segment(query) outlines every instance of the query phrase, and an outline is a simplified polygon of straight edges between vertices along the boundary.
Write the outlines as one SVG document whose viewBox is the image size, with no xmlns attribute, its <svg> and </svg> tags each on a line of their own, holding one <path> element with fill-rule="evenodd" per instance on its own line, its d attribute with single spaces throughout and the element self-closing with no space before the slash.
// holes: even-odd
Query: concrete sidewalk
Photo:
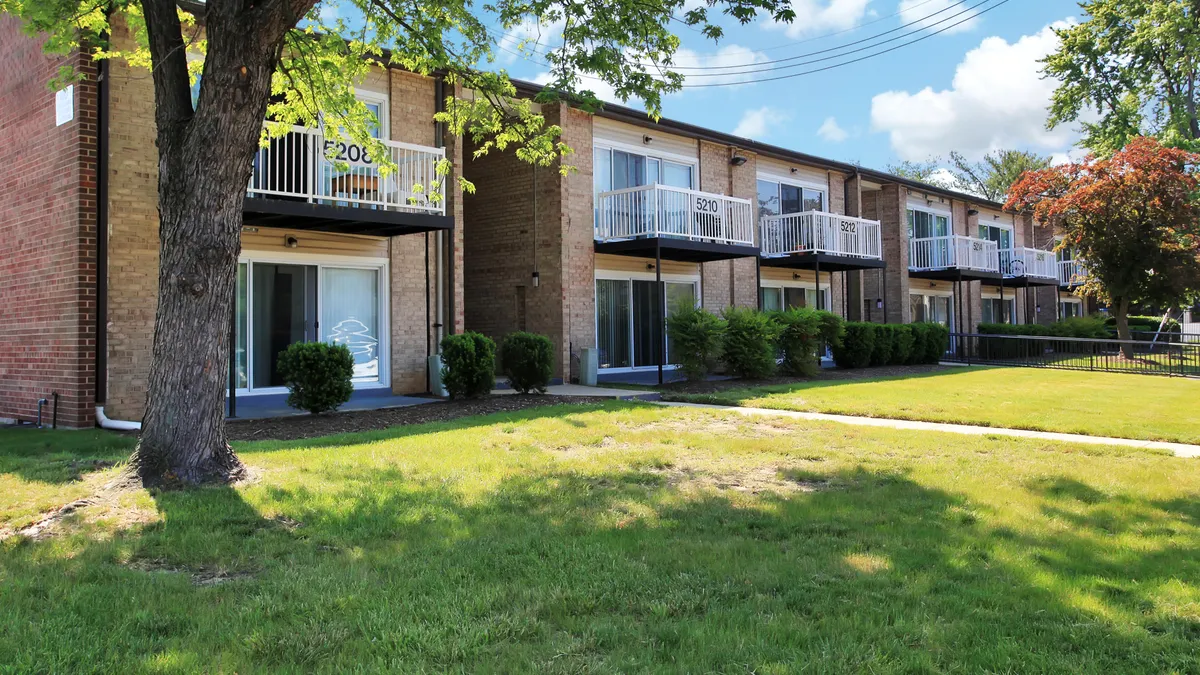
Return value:
<svg viewBox="0 0 1200 675">
<path fill-rule="evenodd" d="M 745 407 L 658 401 L 663 406 L 737 412 L 744 415 L 757 415 L 842 423 L 851 425 L 952 433 L 980 436 L 984 435 L 1003 436 L 1065 442 L 1165 450 L 1171 452 L 1180 457 L 1200 457 L 1200 446 L 1180 443 L 1138 440 L 1064 433 L 1038 431 L 956 424 L 927 422 L 820 413 L 792 411 Z"/>
</svg>

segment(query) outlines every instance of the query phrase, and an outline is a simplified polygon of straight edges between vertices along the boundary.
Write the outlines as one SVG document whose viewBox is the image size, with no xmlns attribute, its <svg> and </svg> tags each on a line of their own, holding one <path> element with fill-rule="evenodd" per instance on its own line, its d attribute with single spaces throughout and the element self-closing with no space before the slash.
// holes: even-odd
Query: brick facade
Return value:
<svg viewBox="0 0 1200 675">
<path fill-rule="evenodd" d="M 0 14 L 0 138 L 6 139 L 0 146 L 0 308 L 0 419 L 30 421 L 36 417 L 38 400 L 59 397 L 58 424 L 64 427 L 87 427 L 93 425 L 95 394 L 97 183 L 97 70 L 90 60 L 76 55 L 65 60 L 43 54 L 41 41 L 22 35 L 18 20 Z M 56 94 L 47 87 L 61 63 L 75 62 L 84 79 L 74 83 L 71 121 L 56 125 Z M 44 411 L 49 425 L 52 408 L 49 404 Z"/>
</svg>

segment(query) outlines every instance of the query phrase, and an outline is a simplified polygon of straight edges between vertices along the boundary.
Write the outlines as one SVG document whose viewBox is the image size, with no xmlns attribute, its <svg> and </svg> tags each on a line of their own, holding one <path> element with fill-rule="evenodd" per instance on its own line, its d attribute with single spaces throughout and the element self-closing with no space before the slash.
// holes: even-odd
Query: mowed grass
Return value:
<svg viewBox="0 0 1200 675">
<path fill-rule="evenodd" d="M 965 424 L 1200 444 L 1200 380 L 1142 375 L 1045 370 L 1040 369 L 960 367 L 920 375 L 852 380 L 830 380 L 732 389 L 710 394 L 671 394 L 674 400 L 765 408 Z"/>
<path fill-rule="evenodd" d="M 345 672 L 1014 672 L 1197 672 L 1200 668 L 1200 474 L 1196 461 L 1137 450 L 862 428 L 614 403 L 590 407 L 557 406 L 433 425 L 291 443 L 263 442 L 237 446 L 256 476 L 245 486 L 153 494 L 133 490 L 72 516 L 47 540 L 10 537 L 0 543 L 0 662 L 14 672 Z M 112 477 L 115 467 L 75 478 L 55 453 L 38 460 L 45 443 L 89 457 L 88 437 L 114 455 L 117 448 L 102 436 L 0 430 L 0 505 L 14 529 L 28 523 L 40 505 L 68 500 Z"/>
</svg>

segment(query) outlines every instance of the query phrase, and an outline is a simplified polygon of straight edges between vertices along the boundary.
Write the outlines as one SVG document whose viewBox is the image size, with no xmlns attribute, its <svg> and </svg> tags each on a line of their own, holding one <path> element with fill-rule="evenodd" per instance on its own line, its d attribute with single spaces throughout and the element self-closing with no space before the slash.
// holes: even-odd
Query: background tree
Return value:
<svg viewBox="0 0 1200 675">
<path fill-rule="evenodd" d="M 1064 234 L 1060 247 L 1072 249 L 1085 261 L 1089 273 L 1082 292 L 1100 297 L 1114 308 L 1119 339 L 1131 340 L 1128 322 L 1129 307 L 1133 302 L 1173 307 L 1200 290 L 1200 204 L 1196 169 L 1200 155 L 1163 146 L 1153 138 L 1137 137 L 1107 160 L 1091 156 L 1082 163 L 1061 165 L 1027 173 L 1012 189 L 1005 208 L 1032 212 L 1041 222 L 1057 224 Z M 1128 346 L 1122 348 L 1126 358 L 1133 358 Z"/>
<path fill-rule="evenodd" d="M 893 163 L 886 165 L 885 172 L 901 177 L 935 186 L 950 189 L 954 189 L 946 179 L 945 171 L 940 165 L 941 158 L 932 156 L 923 161 L 917 161 L 905 160 L 899 163 Z"/>
<path fill-rule="evenodd" d="M 1110 155 L 1138 135 L 1154 135 L 1167 145 L 1199 150 L 1200 126 L 1197 117 L 1197 80 L 1200 61 L 1200 18 L 1197 3 L 1192 0 L 1091 0 L 1080 3 L 1086 17 L 1082 23 L 1056 31 L 1061 46 L 1043 61 L 1045 74 L 1061 81 L 1053 96 L 1047 128 L 1082 120 L 1084 135 L 1080 143 L 1102 157 Z M 1095 122 L 1088 118 L 1093 112 L 1100 117 Z"/>
<path fill-rule="evenodd" d="M 973 193 L 992 201 L 1005 201 L 1010 188 L 1025 172 L 1047 168 L 1051 162 L 1050 158 L 1041 156 L 1031 152 L 1015 150 L 999 150 L 985 154 L 982 161 L 971 163 L 961 154 L 955 151 L 950 152 L 951 172 L 954 176 L 958 189 Z"/>
<path fill-rule="evenodd" d="M 320 118 L 326 130 L 379 150 L 369 131 L 376 121 L 354 96 L 352 87 L 372 66 L 395 65 L 423 74 L 445 73 L 452 93 L 458 84 L 477 94 L 469 100 L 448 97 L 446 111 L 436 116 L 452 133 L 472 136 L 481 154 L 513 145 L 522 160 L 548 166 L 571 151 L 558 140 L 559 131 L 516 94 L 506 74 L 485 72 L 494 42 L 490 22 L 509 29 L 527 22 L 562 23 L 559 39 L 543 57 L 550 66 L 550 82 L 538 101 L 548 103 L 566 97 L 593 111 L 600 105 L 593 92 L 581 88 L 581 74 L 590 74 L 611 85 L 620 99 L 641 98 L 652 115 L 659 115 L 662 94 L 680 89 L 684 77 L 670 69 L 680 40 L 666 27 L 672 20 L 694 28 L 715 41 L 723 33 L 709 13 L 746 23 L 765 13 L 772 20 L 789 22 L 795 17 L 788 0 L 711 0 L 697 7 L 685 0 L 494 0 L 478 9 L 468 0 L 329 0 L 361 19 L 352 27 L 341 19 L 325 21 L 316 0 L 0 0 L 0 10 L 22 19 L 30 34 L 44 34 L 46 50 L 59 55 L 83 49 L 98 58 L 120 58 L 151 67 L 159 164 L 158 184 L 160 231 L 159 286 L 152 359 L 142 433 L 131 463 L 145 484 L 232 479 L 244 470 L 226 440 L 223 411 L 229 350 L 228 343 L 245 190 L 268 113 L 275 122 L 271 132 L 282 135 L 289 124 L 316 125 Z M 127 53 L 112 52 L 106 39 L 114 16 L 121 15 L 133 28 L 141 48 Z M 198 102 L 193 109 L 190 89 L 196 75 L 201 76 Z M 203 61 L 189 67 L 188 52 L 204 53 Z"/>
</svg>

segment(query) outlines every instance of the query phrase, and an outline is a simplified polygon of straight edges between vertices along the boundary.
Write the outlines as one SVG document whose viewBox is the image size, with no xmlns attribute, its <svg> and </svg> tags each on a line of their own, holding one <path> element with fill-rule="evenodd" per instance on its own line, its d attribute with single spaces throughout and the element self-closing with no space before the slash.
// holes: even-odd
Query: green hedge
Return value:
<svg viewBox="0 0 1200 675">
<path fill-rule="evenodd" d="M 876 330 L 876 324 L 864 322 L 846 322 L 843 327 L 844 331 L 841 341 L 833 346 L 833 355 L 836 365 L 841 368 L 860 368 L 870 366 L 875 344 Z"/>
<path fill-rule="evenodd" d="M 729 307 L 722 314 L 726 324 L 723 346 L 723 360 L 732 375 L 742 378 L 760 379 L 771 376 L 776 369 L 777 341 L 782 328 L 765 313 L 754 309 Z"/>
<path fill-rule="evenodd" d="M 875 367 L 888 365 L 892 364 L 894 339 L 895 334 L 893 330 L 893 326 L 885 324 L 878 324 L 874 325 L 874 332 L 875 332 L 870 360 L 870 365 Z"/>
<path fill-rule="evenodd" d="M 701 381 L 705 379 L 720 356 L 723 338 L 726 328 L 726 322 L 719 317 L 701 308 L 690 307 L 677 310 L 667 317 L 667 327 L 670 338 L 670 356 L 689 381 Z"/>
<path fill-rule="evenodd" d="M 441 343 L 443 365 L 441 374 L 443 383 L 451 399 L 476 398 L 487 395 L 495 386 L 496 352 L 495 343 L 489 338 L 479 333 L 469 331 L 461 334 L 446 335 Z"/>
<path fill-rule="evenodd" d="M 353 356 L 346 345 L 321 342 L 292 343 L 278 355 L 277 369 L 289 391 L 286 403 L 291 407 L 315 414 L 335 410 L 350 399 L 353 389 L 352 381 L 354 362 Z"/>
<path fill-rule="evenodd" d="M 891 364 L 896 365 L 900 365 L 907 364 L 911 357 L 914 346 L 914 332 L 911 325 L 903 324 L 890 325 L 890 327 L 893 332 L 892 341 L 892 353 Z"/>
<path fill-rule="evenodd" d="M 978 333 L 992 335 L 1077 337 L 1082 338 L 1097 338 L 1101 339 L 1110 337 L 1110 333 L 1102 319 L 1087 317 L 1073 317 L 1060 320 L 1049 325 L 1029 324 L 983 323 L 979 324 Z"/>
<path fill-rule="evenodd" d="M 527 332 L 514 332 L 505 337 L 501 347 L 500 360 L 503 372 L 507 377 L 512 388 L 521 393 L 535 392 L 543 395 L 550 383 L 553 371 L 553 345 L 549 338 L 541 335 Z"/>
<path fill-rule="evenodd" d="M 923 350 L 917 363 L 932 364 L 937 364 L 949 348 L 949 329 L 945 325 L 931 322 L 912 324 L 914 326 L 922 326 L 925 333 L 925 338 L 923 346 Z"/>
<path fill-rule="evenodd" d="M 779 326 L 779 336 L 777 340 L 778 351 L 781 357 L 781 371 L 787 375 L 808 377 L 816 374 L 819 368 L 819 354 L 825 343 L 824 321 L 823 312 L 805 308 L 794 308 L 783 311 L 777 311 L 770 313 L 771 320 Z M 840 329 L 840 317 L 837 324 Z"/>
</svg>

